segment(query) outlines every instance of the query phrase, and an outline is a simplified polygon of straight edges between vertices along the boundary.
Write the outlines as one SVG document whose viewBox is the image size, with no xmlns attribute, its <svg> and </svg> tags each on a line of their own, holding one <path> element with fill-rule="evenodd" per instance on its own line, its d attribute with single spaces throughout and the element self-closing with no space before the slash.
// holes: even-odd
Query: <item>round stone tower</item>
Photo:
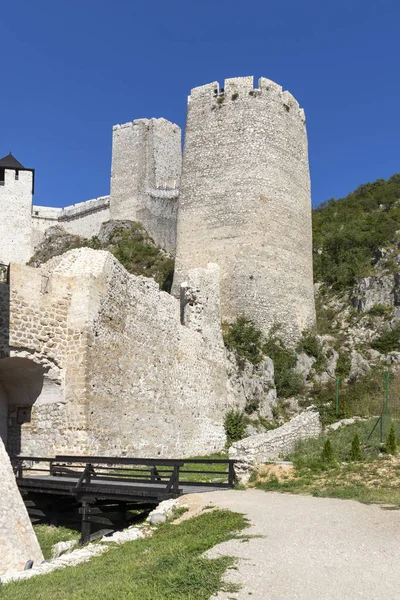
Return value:
<svg viewBox="0 0 400 600">
<path fill-rule="evenodd" d="M 177 295 L 189 269 L 217 262 L 221 269 L 221 305 L 223 322 L 233 322 L 240 314 L 249 318 L 266 334 L 274 324 L 281 324 L 281 336 L 289 343 L 294 343 L 304 329 L 315 325 L 315 311 L 313 290 L 311 206 L 307 138 L 304 113 L 292 95 L 270 80 L 261 77 L 257 89 L 253 84 L 253 77 L 226 79 L 223 89 L 216 82 L 193 89 L 189 98 L 178 219 L 176 266 L 173 291 Z"/>
</svg>

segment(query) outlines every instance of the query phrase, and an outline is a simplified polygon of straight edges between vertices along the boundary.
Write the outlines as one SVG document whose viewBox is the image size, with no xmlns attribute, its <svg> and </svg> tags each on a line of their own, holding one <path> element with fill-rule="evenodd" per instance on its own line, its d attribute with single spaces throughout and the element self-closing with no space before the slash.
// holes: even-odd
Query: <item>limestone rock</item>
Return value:
<svg viewBox="0 0 400 600">
<path fill-rule="evenodd" d="M 150 520 L 150 524 L 154 526 L 157 525 L 165 523 L 166 521 L 167 520 L 165 515 L 164 514 L 155 512 L 155 513 L 152 514 Z"/>
<path fill-rule="evenodd" d="M 350 359 L 351 363 L 350 372 L 348 378 L 349 382 L 351 380 L 357 379 L 362 376 L 369 372 L 371 368 L 367 360 L 362 357 L 358 352 L 352 351 L 350 355 Z"/>
<path fill-rule="evenodd" d="M 62 541 L 55 544 L 52 549 L 52 559 L 58 558 L 58 557 L 71 551 L 78 544 L 77 540 L 71 540 L 67 541 Z"/>
<path fill-rule="evenodd" d="M 124 543 L 145 537 L 145 533 L 140 529 L 136 527 L 130 527 L 122 531 L 118 531 L 109 536 L 105 536 L 101 538 L 101 543 L 115 543 L 119 545 Z"/>
<path fill-rule="evenodd" d="M 255 365 L 246 360 L 242 361 L 239 365 L 234 352 L 227 350 L 226 355 L 226 362 L 228 378 L 227 382 L 228 396 L 228 403 L 232 406 L 237 406 L 243 410 L 250 402 L 254 405 L 256 410 L 260 416 L 268 419 L 272 419 L 272 407 L 276 405 L 277 401 L 276 391 L 274 381 L 274 367 L 273 362 L 269 357 L 265 357 L 263 361 Z"/>
<path fill-rule="evenodd" d="M 359 280 L 353 290 L 352 297 L 352 304 L 360 312 L 366 312 L 372 308 L 376 304 L 391 306 L 394 306 L 394 289 L 397 284 L 396 279 L 393 275 L 385 275 L 381 276 L 366 277 Z"/>
<path fill-rule="evenodd" d="M 309 377 L 313 366 L 316 360 L 315 358 L 303 352 L 298 355 L 296 366 L 295 369 L 305 380 Z"/>
</svg>

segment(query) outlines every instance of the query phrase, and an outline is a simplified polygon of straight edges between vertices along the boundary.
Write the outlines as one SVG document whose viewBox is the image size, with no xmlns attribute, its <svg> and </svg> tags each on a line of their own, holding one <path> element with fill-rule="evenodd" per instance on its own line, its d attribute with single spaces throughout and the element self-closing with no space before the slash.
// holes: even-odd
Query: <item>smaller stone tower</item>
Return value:
<svg viewBox="0 0 400 600">
<path fill-rule="evenodd" d="M 232 322 L 241 314 L 249 318 L 266 334 L 274 324 L 281 324 L 281 334 L 288 343 L 294 343 L 302 330 L 316 323 L 313 291 L 311 207 L 307 138 L 304 113 L 293 96 L 271 80 L 261 78 L 255 89 L 252 77 L 225 79 L 224 89 L 216 82 L 193 89 L 189 98 L 187 116 L 178 220 L 176 261 L 173 292 L 178 297 L 180 285 L 190 269 L 217 262 L 221 269 L 221 308 L 223 321 Z"/>
<path fill-rule="evenodd" d="M 117 220 L 131 220 L 141 222 L 158 245 L 174 254 L 176 245 L 177 200 L 178 200 L 181 171 L 181 129 L 176 125 L 162 118 L 160 119 L 141 119 L 121 125 L 113 126 L 113 137 L 110 206 L 111 218 Z"/>
<path fill-rule="evenodd" d="M 7 264 L 11 262 L 25 263 L 31 258 L 32 252 L 31 232 L 32 198 L 34 187 L 34 170 L 26 168 L 10 154 L 0 159 L 0 263 Z"/>
</svg>

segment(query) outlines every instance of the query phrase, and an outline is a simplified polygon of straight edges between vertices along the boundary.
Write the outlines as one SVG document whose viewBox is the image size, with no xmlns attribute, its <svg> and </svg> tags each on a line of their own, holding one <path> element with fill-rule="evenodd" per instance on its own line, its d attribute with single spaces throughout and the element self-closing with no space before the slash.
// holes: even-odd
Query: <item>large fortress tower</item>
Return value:
<svg viewBox="0 0 400 600">
<path fill-rule="evenodd" d="M 221 266 L 221 304 L 223 321 L 231 322 L 241 314 L 253 320 L 257 327 L 266 332 L 275 324 L 281 323 L 283 337 L 289 342 L 294 342 L 302 330 L 316 323 L 313 292 L 311 208 L 307 137 L 304 112 L 290 93 L 268 79 L 260 78 L 259 87 L 254 89 L 252 77 L 226 79 L 223 89 L 216 82 L 193 89 L 189 98 L 178 219 L 176 267 L 173 290 L 176 295 L 189 270 L 194 267 L 203 267 L 212 262 Z"/>
<path fill-rule="evenodd" d="M 7 264 L 11 262 L 27 262 L 32 254 L 31 229 L 32 201 L 34 182 L 34 169 L 26 169 L 11 153 L 0 159 L 0 263 Z"/>
<path fill-rule="evenodd" d="M 182 156 L 181 151 L 181 129 L 176 125 L 160 117 L 160 119 L 139 119 L 113 128 L 113 138 L 110 205 L 111 219 L 140 221 L 157 244 L 174 254 L 176 245 L 176 225 Z"/>
</svg>

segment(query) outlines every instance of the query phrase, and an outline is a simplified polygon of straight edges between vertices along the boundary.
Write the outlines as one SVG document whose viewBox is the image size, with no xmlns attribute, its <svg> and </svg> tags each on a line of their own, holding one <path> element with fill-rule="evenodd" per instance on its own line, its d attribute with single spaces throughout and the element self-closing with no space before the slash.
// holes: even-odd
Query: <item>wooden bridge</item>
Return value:
<svg viewBox="0 0 400 600">
<path fill-rule="evenodd" d="M 141 518 L 161 501 L 186 494 L 234 487 L 234 461 L 226 459 L 167 459 L 70 456 L 58 455 L 52 458 L 16 456 L 12 458 L 17 483 L 33 522 L 45 521 L 55 525 L 62 523 L 81 523 L 81 544 L 123 527 Z"/>
</svg>

